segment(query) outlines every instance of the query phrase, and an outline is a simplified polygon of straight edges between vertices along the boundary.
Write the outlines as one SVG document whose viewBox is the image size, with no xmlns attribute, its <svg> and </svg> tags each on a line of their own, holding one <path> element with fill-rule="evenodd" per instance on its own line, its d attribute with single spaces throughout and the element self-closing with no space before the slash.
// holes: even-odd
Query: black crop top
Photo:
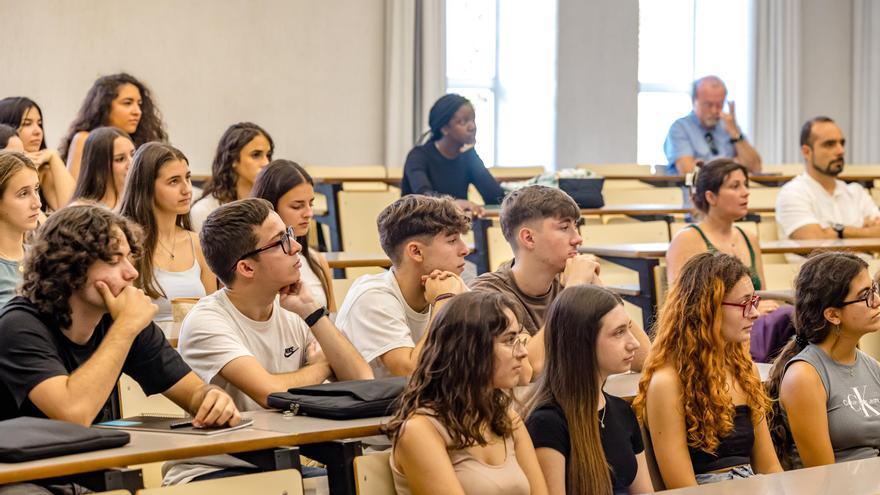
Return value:
<svg viewBox="0 0 880 495">
<path fill-rule="evenodd" d="M 735 405 L 734 430 L 727 436 L 722 438 L 714 455 L 702 450 L 689 447 L 689 451 L 695 475 L 751 463 L 751 453 L 754 442 L 754 428 L 751 421 L 750 407 L 746 405 Z"/>
</svg>

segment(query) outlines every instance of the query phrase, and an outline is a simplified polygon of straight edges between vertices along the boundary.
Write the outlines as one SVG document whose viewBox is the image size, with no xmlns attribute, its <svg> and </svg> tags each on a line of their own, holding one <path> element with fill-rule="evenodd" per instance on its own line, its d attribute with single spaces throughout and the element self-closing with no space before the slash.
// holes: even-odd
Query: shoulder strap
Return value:
<svg viewBox="0 0 880 495">
<path fill-rule="evenodd" d="M 700 228 L 700 227 L 695 224 L 691 224 L 687 226 L 697 231 L 704 241 L 708 250 L 712 252 L 718 251 L 715 247 L 710 241 L 705 234 Z"/>
</svg>

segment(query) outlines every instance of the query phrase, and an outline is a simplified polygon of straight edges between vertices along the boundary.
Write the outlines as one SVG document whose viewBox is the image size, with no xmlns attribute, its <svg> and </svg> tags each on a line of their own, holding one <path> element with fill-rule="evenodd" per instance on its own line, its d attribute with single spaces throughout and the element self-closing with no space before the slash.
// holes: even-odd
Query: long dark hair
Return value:
<svg viewBox="0 0 880 495">
<path fill-rule="evenodd" d="M 214 197 L 222 204 L 244 198 L 238 198 L 236 186 L 238 175 L 234 169 L 235 162 L 239 160 L 242 149 L 257 136 L 261 135 L 269 141 L 270 149 L 268 155 L 270 161 L 274 150 L 274 142 L 268 132 L 256 124 L 249 122 L 242 122 L 234 124 L 225 130 L 218 144 L 212 164 L 212 174 L 204 189 L 200 199 L 210 196 Z"/>
<path fill-rule="evenodd" d="M 0 124 L 5 124 L 10 126 L 17 130 L 20 129 L 25 113 L 31 108 L 36 108 L 39 112 L 42 120 L 43 113 L 38 104 L 34 101 L 26 97 L 8 97 L 0 100 Z M 46 144 L 45 131 L 42 123 L 39 128 L 43 129 L 43 135 L 39 150 L 46 149 Z"/>
<path fill-rule="evenodd" d="M 126 184 L 120 208 L 121 214 L 139 224 L 144 229 L 144 254 L 136 265 L 139 274 L 136 283 L 151 298 L 167 297 L 164 290 L 155 279 L 154 273 L 153 258 L 158 240 L 158 229 L 154 215 L 155 193 L 155 183 L 162 165 L 173 160 L 188 161 L 184 154 L 175 147 L 163 143 L 151 142 L 140 147 L 135 155 L 127 177 Z M 177 215 L 175 225 L 187 231 L 192 231 L 190 214 Z"/>
<path fill-rule="evenodd" d="M 126 73 L 120 73 L 100 77 L 93 83 L 84 100 L 66 135 L 62 140 L 59 150 L 62 160 L 66 161 L 72 139 L 76 133 L 85 131 L 89 132 L 98 127 L 109 125 L 109 118 L 113 100 L 118 96 L 120 85 L 131 84 L 138 88 L 142 99 L 141 112 L 141 117 L 136 130 L 131 136 L 136 148 L 147 142 L 154 141 L 166 142 L 168 137 L 164 129 L 161 115 L 153 100 L 151 93 L 147 87 L 134 77 Z"/>
<path fill-rule="evenodd" d="M 297 163 L 289 160 L 279 159 L 271 162 L 257 175 L 252 192 L 252 197 L 265 199 L 269 201 L 277 213 L 280 199 L 288 192 L 303 183 L 314 186 L 314 182 L 311 176 Z M 301 255 L 307 262 L 312 271 L 317 275 L 325 294 L 329 301 L 330 284 L 322 268 L 317 259 L 309 254 L 308 234 L 296 238 L 297 242 L 302 246 Z"/>
<path fill-rule="evenodd" d="M 774 361 L 767 384 L 768 393 L 774 401 L 774 414 L 771 423 L 771 432 L 777 453 L 784 464 L 790 465 L 790 457 L 793 440 L 789 431 L 778 400 L 780 387 L 787 363 L 809 344 L 818 344 L 826 340 L 830 335 L 832 326 L 824 314 L 825 309 L 832 307 L 840 307 L 848 294 L 852 280 L 862 271 L 868 269 L 867 263 L 854 254 L 846 252 L 828 251 L 813 255 L 802 265 L 795 283 L 795 308 L 793 320 L 796 336 L 788 342 Z"/>
<path fill-rule="evenodd" d="M 387 426 L 386 432 L 394 443 L 399 438 L 403 424 L 421 408 L 431 409 L 438 421 L 446 427 L 452 440 L 450 448 L 454 450 L 476 445 L 484 446 L 488 444 L 484 434 L 486 428 L 502 438 L 512 435 L 513 425 L 508 413 L 512 399 L 508 392 L 493 388 L 492 381 L 494 374 L 494 338 L 504 333 L 510 323 L 503 309 L 508 309 L 517 314 L 514 302 L 507 296 L 500 293 L 467 292 L 453 297 L 437 314 L 428 332 L 427 341 L 406 389 L 399 400 L 397 412 Z"/>
<path fill-rule="evenodd" d="M 542 406 L 555 402 L 561 407 L 568 423 L 571 451 L 567 464 L 566 491 L 570 493 L 586 493 L 604 494 L 611 493 L 613 486 L 609 473 L 610 468 L 602 446 L 599 428 L 598 406 L 601 389 L 599 382 L 600 373 L 596 348 L 604 317 L 616 307 L 623 304 L 620 297 L 604 288 L 590 285 L 579 285 L 565 288 L 550 306 L 545 326 L 545 336 L 546 368 L 537 383 L 536 393 L 530 402 L 529 413 Z"/>
<path fill-rule="evenodd" d="M 109 126 L 96 128 L 90 133 L 84 144 L 79 176 L 76 183 L 76 187 L 71 200 L 86 199 L 101 202 L 108 187 L 112 189 L 118 205 L 123 191 L 117 191 L 113 173 L 114 145 L 117 138 L 122 137 L 131 141 L 131 137 L 123 130 Z"/>
</svg>

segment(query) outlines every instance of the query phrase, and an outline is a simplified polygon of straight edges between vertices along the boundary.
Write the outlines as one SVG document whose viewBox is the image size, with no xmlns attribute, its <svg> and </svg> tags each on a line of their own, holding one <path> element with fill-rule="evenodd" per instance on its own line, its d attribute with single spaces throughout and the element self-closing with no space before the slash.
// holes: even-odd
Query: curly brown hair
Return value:
<svg viewBox="0 0 880 495">
<path fill-rule="evenodd" d="M 53 316 L 61 328 L 69 328 L 72 322 L 69 297 L 86 284 L 88 270 L 96 260 L 111 261 L 119 239 L 117 229 L 124 235 L 130 247 L 132 257 L 136 258 L 141 255 L 140 240 L 140 228 L 120 215 L 103 206 L 90 204 L 65 207 L 53 213 L 37 232 L 24 259 L 24 279 L 20 293 L 34 304 L 41 313 Z"/>
<path fill-rule="evenodd" d="M 202 195 L 199 199 L 211 196 L 215 198 L 222 204 L 242 199 L 238 197 L 236 186 L 239 177 L 234 168 L 235 164 L 239 159 L 242 149 L 258 136 L 262 135 L 269 143 L 268 158 L 271 162 L 274 151 L 274 141 L 267 131 L 258 125 L 250 122 L 240 122 L 230 126 L 222 135 L 217 147 L 212 164 L 212 175 L 204 187 Z"/>
<path fill-rule="evenodd" d="M 465 234 L 470 228 L 470 220 L 461 209 L 457 207 L 450 197 L 432 197 L 414 194 L 402 197 L 384 209 L 377 218 L 377 225 L 382 249 L 395 265 L 399 264 L 401 260 L 400 248 L 409 240 L 415 237 L 426 236 L 434 236 L 441 233 L 452 234 L 452 233 Z"/>
</svg>

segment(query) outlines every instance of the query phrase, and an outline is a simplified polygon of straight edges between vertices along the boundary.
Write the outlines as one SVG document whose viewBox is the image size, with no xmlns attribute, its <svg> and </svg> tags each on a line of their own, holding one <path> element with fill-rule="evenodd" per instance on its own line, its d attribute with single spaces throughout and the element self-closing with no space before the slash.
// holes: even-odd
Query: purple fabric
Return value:
<svg viewBox="0 0 880 495">
<path fill-rule="evenodd" d="M 778 353 L 795 334 L 792 321 L 794 306 L 790 305 L 782 305 L 778 309 L 759 318 L 755 322 L 752 330 L 750 344 L 750 353 L 754 362 L 767 363 L 772 362 Z"/>
</svg>

